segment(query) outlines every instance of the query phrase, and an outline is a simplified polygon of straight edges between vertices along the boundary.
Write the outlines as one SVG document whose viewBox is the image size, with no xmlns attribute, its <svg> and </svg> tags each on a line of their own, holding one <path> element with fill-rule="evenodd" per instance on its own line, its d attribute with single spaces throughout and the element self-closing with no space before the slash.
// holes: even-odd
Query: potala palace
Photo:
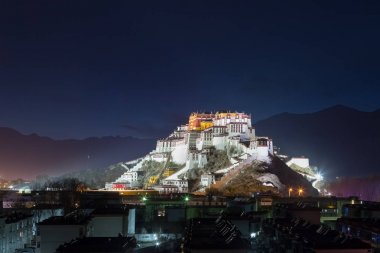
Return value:
<svg viewBox="0 0 380 253">
<path fill-rule="evenodd" d="M 252 125 L 251 115 L 239 112 L 227 112 L 226 111 L 213 113 L 192 113 L 187 124 L 178 126 L 167 138 L 158 140 L 156 145 L 156 149 L 151 152 L 142 158 L 121 164 L 127 171 L 114 182 L 106 184 L 105 188 L 108 190 L 121 190 L 126 189 L 149 188 L 157 190 L 162 193 L 188 192 L 189 183 L 188 185 L 189 174 L 192 170 L 203 168 L 208 162 L 208 155 L 211 150 L 229 151 L 229 166 L 212 173 L 203 173 L 200 178 L 200 188 L 205 188 L 215 183 L 215 175 L 223 175 L 240 166 L 246 165 L 255 161 L 269 161 L 270 155 L 274 154 L 272 140 L 268 137 L 260 137 L 255 135 L 255 129 Z M 147 177 L 146 176 L 147 172 L 142 165 L 149 161 L 154 161 L 162 164 L 165 169 Z M 177 168 L 172 169 L 168 164 L 177 164 Z M 306 163 L 301 159 L 300 165 L 302 166 Z"/>
</svg>

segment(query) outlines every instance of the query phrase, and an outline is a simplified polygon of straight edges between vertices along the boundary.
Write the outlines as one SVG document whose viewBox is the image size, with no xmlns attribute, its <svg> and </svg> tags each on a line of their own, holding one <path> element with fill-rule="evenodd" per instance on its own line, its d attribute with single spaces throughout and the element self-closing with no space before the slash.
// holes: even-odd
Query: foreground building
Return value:
<svg viewBox="0 0 380 253">
<path fill-rule="evenodd" d="M 30 243 L 33 237 L 32 233 L 33 225 L 33 215 L 30 215 L 22 213 L 17 212 L 7 215 L 0 216 L 0 252 L 3 253 L 15 252 L 16 249 L 22 249 L 25 245 Z"/>
<path fill-rule="evenodd" d="M 249 252 L 250 246 L 249 241 L 240 237 L 240 232 L 235 225 L 223 217 L 219 217 L 218 219 L 206 218 L 191 219 L 187 225 L 182 247 L 188 252 L 217 252 L 236 253 L 234 252 L 242 253 Z"/>
<path fill-rule="evenodd" d="M 77 238 L 81 238 L 92 235 L 92 229 L 90 221 L 90 217 L 87 212 L 82 210 L 78 210 L 65 216 L 54 216 L 41 222 L 37 224 L 38 229 L 37 246 L 36 253 L 40 253 L 55 252 L 58 246 L 66 242 L 69 242 Z"/>
<path fill-rule="evenodd" d="M 358 239 L 347 236 L 326 226 L 309 222 L 299 218 L 282 218 L 278 219 L 272 219 L 266 220 L 263 224 L 263 230 L 260 237 L 255 241 L 261 246 L 258 246 L 271 252 L 291 252 L 336 253 L 350 252 L 355 253 L 365 253 L 372 252 L 371 245 L 368 244 Z"/>
<path fill-rule="evenodd" d="M 37 235 L 37 231 L 36 224 L 50 217 L 55 214 L 57 215 L 62 214 L 63 211 L 62 208 L 53 208 L 47 209 L 40 207 L 35 207 L 32 209 L 27 209 L 23 208 L 15 209 L 7 209 L 3 210 L 4 212 L 0 217 L 0 253 L 14 252 L 17 250 L 23 250 L 26 248 L 34 252 L 34 248 L 37 247 L 36 237 Z"/>
</svg>

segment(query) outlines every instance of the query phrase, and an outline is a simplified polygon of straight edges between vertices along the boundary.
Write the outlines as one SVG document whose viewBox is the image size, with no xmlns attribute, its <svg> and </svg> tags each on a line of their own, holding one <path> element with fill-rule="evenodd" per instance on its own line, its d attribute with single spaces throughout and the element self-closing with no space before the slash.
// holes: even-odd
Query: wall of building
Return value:
<svg viewBox="0 0 380 253">
<path fill-rule="evenodd" d="M 187 163 L 189 164 L 189 169 L 192 169 L 196 167 L 199 168 L 203 168 L 207 163 L 207 155 L 206 153 L 196 152 L 190 152 L 188 155 Z"/>
<path fill-rule="evenodd" d="M 136 226 L 135 224 L 136 218 L 136 210 L 135 208 L 131 208 L 129 209 L 128 218 L 128 232 L 127 230 L 128 235 L 132 235 L 135 234 L 135 230 Z"/>
<path fill-rule="evenodd" d="M 217 113 L 214 118 L 213 123 L 214 121 L 214 125 L 220 126 L 224 126 L 232 122 L 241 123 L 247 123 L 250 128 L 251 124 L 251 117 L 248 115 L 244 113 Z"/>
<path fill-rule="evenodd" d="M 37 224 L 53 216 L 62 216 L 64 215 L 64 211 L 63 208 L 52 208 L 50 209 L 36 209 L 32 210 L 33 218 L 33 226 L 32 233 L 34 237 L 37 233 Z"/>
<path fill-rule="evenodd" d="M 269 147 L 265 146 L 260 146 L 258 147 L 257 148 L 257 152 L 258 156 L 265 157 L 267 157 L 269 154 Z"/>
<path fill-rule="evenodd" d="M 44 253 L 55 252 L 56 248 L 60 245 L 73 239 L 77 238 L 81 238 L 85 236 L 91 230 L 87 230 L 87 225 L 38 225 L 40 233 L 39 239 L 40 243 L 40 247 L 37 252 Z"/>
<path fill-rule="evenodd" d="M 32 231 L 33 225 L 33 221 L 32 217 L 27 217 L 10 223 L 6 222 L 6 217 L 2 217 L 0 220 L 0 253 L 10 253 L 15 251 L 15 249 L 24 248 L 24 245 L 30 243 L 33 236 Z"/>
<path fill-rule="evenodd" d="M 227 137 L 225 136 L 216 136 L 213 138 L 213 142 L 212 142 L 214 147 L 218 150 L 225 150 L 225 149 L 227 142 Z"/>
<path fill-rule="evenodd" d="M 203 130 L 208 127 L 212 126 L 212 119 L 214 118 L 214 114 L 208 113 L 192 113 L 189 118 L 188 129 L 191 130 L 196 130 L 198 131 Z"/>
<path fill-rule="evenodd" d="M 126 235 L 126 234 L 128 230 L 128 225 L 126 221 L 129 217 L 121 215 L 110 215 L 98 216 L 94 216 L 91 221 L 92 231 L 92 236 L 95 237 L 117 237 L 119 234 Z"/>
<path fill-rule="evenodd" d="M 239 123 L 231 123 L 227 125 L 229 136 L 235 136 L 247 133 L 248 131 L 248 127 L 246 123 L 242 123 L 238 122 Z"/>
<path fill-rule="evenodd" d="M 215 176 L 211 174 L 206 174 L 201 176 L 201 183 L 200 181 L 201 186 L 207 187 L 214 183 L 215 181 Z"/>
<path fill-rule="evenodd" d="M 186 144 L 187 142 L 188 148 L 189 150 L 196 149 L 196 142 L 197 138 L 201 137 L 200 136 L 200 132 L 192 131 L 187 134 L 187 139 Z"/>
<path fill-rule="evenodd" d="M 166 180 L 163 180 L 163 183 L 162 183 L 165 187 L 166 185 L 173 186 L 177 186 L 178 188 L 178 192 L 183 193 L 187 193 L 188 191 L 188 182 L 187 180 L 175 179 L 170 179 Z"/>
<path fill-rule="evenodd" d="M 136 171 L 132 171 L 134 172 L 126 172 L 118 178 L 115 182 L 130 182 L 137 181 L 138 179 L 138 172 Z"/>
<path fill-rule="evenodd" d="M 309 159 L 304 157 L 294 157 L 290 159 L 286 164 L 289 166 L 293 164 L 294 164 L 300 167 L 305 168 L 309 167 L 310 166 L 309 161 Z"/>
<path fill-rule="evenodd" d="M 186 163 L 188 150 L 187 144 L 186 146 L 183 142 L 183 144 L 176 146 L 172 153 L 171 152 L 172 160 L 172 161 L 178 164 L 182 164 Z"/>
</svg>

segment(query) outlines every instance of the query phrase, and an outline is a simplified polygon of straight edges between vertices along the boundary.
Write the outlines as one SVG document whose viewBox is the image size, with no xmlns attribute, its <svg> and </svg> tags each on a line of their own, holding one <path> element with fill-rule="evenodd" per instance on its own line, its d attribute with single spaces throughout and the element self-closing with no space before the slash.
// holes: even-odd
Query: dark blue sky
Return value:
<svg viewBox="0 0 380 253">
<path fill-rule="evenodd" d="M 24 133 L 36 133 L 57 138 L 81 138 L 89 136 L 126 135 L 153 137 L 165 135 L 179 123 L 185 120 L 191 111 L 227 109 L 249 112 L 258 120 L 284 111 L 293 112 L 311 112 L 336 104 L 343 104 L 368 111 L 380 108 L 380 1 L 281 1 L 207 1 L 203 0 L 197 1 L 66 1 L 10 0 L 0 2 L 0 125 L 14 128 Z"/>
</svg>

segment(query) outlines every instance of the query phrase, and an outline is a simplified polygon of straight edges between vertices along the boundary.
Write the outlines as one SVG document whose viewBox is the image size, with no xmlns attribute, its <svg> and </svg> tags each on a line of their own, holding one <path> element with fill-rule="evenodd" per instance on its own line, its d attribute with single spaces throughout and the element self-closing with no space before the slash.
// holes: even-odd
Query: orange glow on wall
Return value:
<svg viewBox="0 0 380 253">
<path fill-rule="evenodd" d="M 209 123 L 203 123 L 204 125 L 203 127 L 208 126 L 208 128 L 210 123 L 213 124 L 212 123 L 212 119 L 214 118 L 214 114 L 200 113 L 192 113 L 189 118 L 189 122 L 188 127 L 189 125 L 189 130 L 195 130 L 200 131 L 205 129 L 207 128 L 204 128 L 202 129 L 202 122 L 209 122 Z"/>
<path fill-rule="evenodd" d="M 200 130 L 202 131 L 213 126 L 213 122 L 211 121 L 201 121 L 200 126 Z"/>
</svg>

